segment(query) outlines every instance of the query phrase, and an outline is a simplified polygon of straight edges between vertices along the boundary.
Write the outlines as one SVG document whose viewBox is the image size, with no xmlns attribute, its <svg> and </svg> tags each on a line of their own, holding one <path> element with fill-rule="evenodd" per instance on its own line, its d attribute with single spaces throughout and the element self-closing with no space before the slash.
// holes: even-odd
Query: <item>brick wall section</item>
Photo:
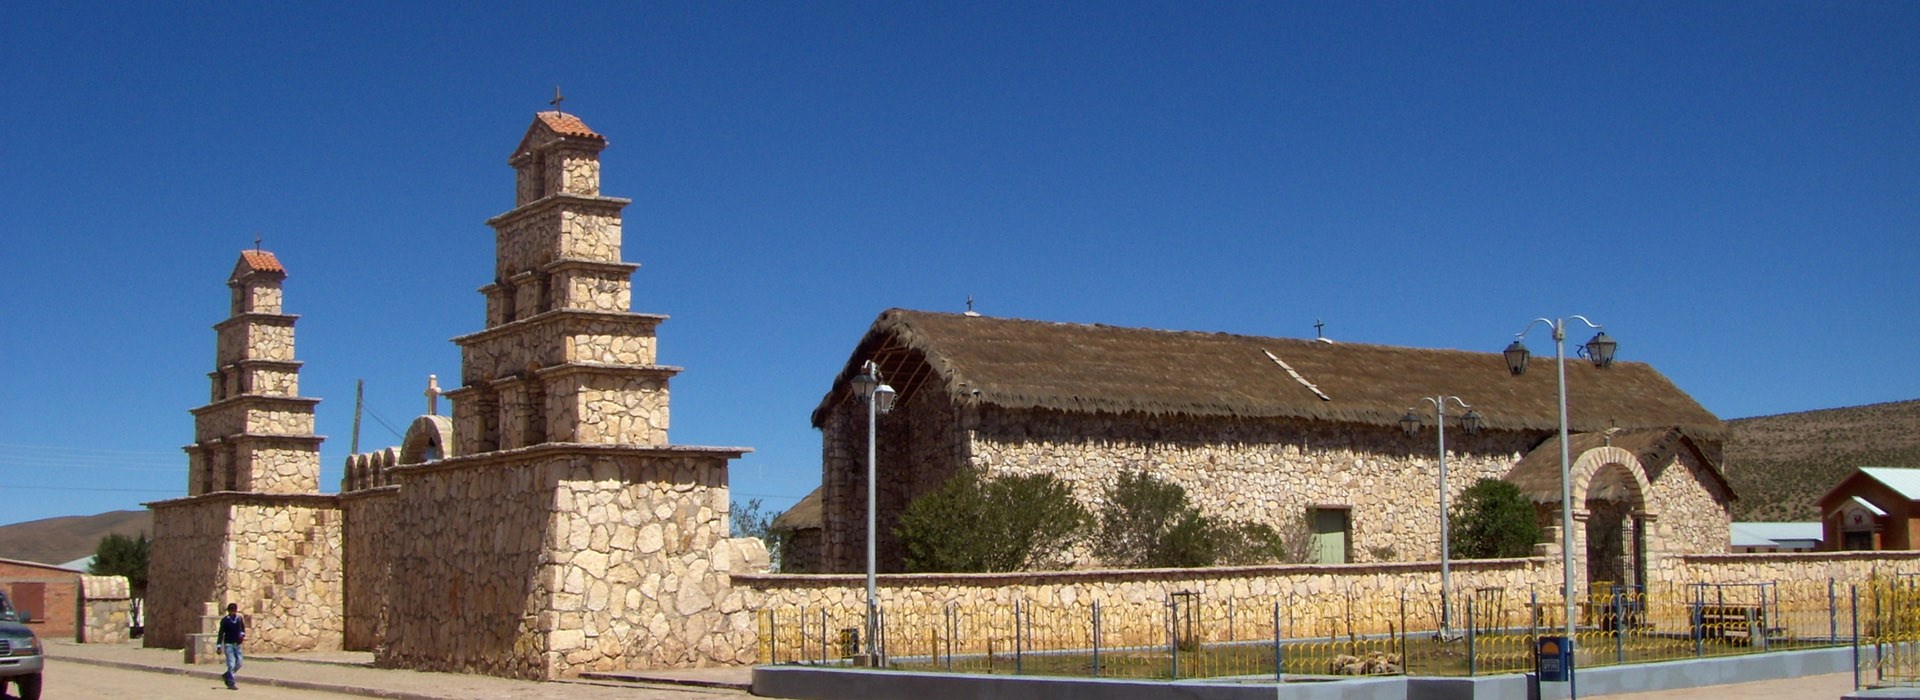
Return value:
<svg viewBox="0 0 1920 700">
<path fill-rule="evenodd" d="M 39 565 L 29 562 L 0 561 L 0 590 L 4 590 L 17 609 L 30 613 L 33 620 L 27 625 L 43 638 L 73 637 L 76 630 L 76 614 L 81 574 L 46 565 Z M 16 594 L 26 588 L 39 588 L 41 600 L 24 600 L 24 596 Z"/>
</svg>

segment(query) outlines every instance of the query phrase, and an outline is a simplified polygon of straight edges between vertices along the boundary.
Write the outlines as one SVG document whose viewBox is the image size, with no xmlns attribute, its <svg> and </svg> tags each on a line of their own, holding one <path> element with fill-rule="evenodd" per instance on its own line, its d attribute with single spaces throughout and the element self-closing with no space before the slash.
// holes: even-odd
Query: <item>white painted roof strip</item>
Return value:
<svg viewBox="0 0 1920 700">
<path fill-rule="evenodd" d="M 1296 381 L 1313 392 L 1323 401 L 1331 401 L 1331 398 L 1315 385 L 1306 379 L 1293 368 L 1270 351 L 1263 349 L 1263 351 L 1270 359 L 1281 367 Z"/>
<path fill-rule="evenodd" d="M 1883 517 L 1887 515 L 1885 511 L 1859 496 L 1854 496 L 1852 499 L 1855 503 L 1863 507 L 1873 514 L 1877 517 Z"/>
</svg>

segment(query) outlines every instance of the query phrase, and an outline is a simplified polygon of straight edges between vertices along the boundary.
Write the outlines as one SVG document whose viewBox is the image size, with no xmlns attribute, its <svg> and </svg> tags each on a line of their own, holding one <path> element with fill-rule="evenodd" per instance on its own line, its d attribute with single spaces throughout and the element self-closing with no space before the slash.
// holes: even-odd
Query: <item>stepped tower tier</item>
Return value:
<svg viewBox="0 0 1920 700">
<path fill-rule="evenodd" d="M 294 358 L 294 327 L 298 317 L 282 313 L 282 286 L 288 272 L 270 251 L 243 250 L 227 282 L 231 292 L 230 317 L 214 326 L 217 336 L 215 370 L 208 375 L 211 384 L 210 403 L 191 411 L 195 418 L 195 443 L 183 449 L 189 454 L 189 497 L 220 491 L 243 491 L 263 493 L 318 493 L 320 436 L 314 435 L 314 409 L 319 400 L 298 396 L 300 362 Z"/>
<path fill-rule="evenodd" d="M 479 289 L 486 298 L 486 330 L 454 339 L 463 349 L 462 386 L 447 393 L 453 403 L 457 456 L 550 443 L 668 445 L 668 380 L 681 370 L 657 364 L 656 326 L 667 317 L 631 312 L 631 275 L 639 266 L 621 261 L 621 211 L 631 200 L 601 196 L 599 154 L 608 142 L 574 116 L 556 111 L 539 113 L 508 161 L 516 172 L 515 208 L 486 222 L 497 234 L 494 282 Z"/>
</svg>

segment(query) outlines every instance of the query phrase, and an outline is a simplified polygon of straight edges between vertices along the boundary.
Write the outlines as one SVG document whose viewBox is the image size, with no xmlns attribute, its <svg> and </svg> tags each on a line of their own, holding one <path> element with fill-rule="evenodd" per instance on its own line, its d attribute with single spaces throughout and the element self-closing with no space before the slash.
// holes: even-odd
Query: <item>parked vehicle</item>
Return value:
<svg viewBox="0 0 1920 700">
<path fill-rule="evenodd" d="M 39 700 L 41 693 L 44 648 L 34 631 L 23 623 L 32 621 L 28 611 L 16 611 L 4 593 L 0 593 L 0 691 L 4 690 L 6 682 L 11 681 L 17 688 L 17 697 L 21 700 Z"/>
</svg>

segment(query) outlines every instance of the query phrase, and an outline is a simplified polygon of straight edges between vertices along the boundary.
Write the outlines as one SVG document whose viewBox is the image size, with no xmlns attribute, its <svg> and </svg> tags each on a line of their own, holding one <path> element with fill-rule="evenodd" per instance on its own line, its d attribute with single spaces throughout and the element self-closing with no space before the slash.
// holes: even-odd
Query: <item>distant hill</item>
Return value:
<svg viewBox="0 0 1920 700">
<path fill-rule="evenodd" d="M 1725 422 L 1731 431 L 1725 450 L 1727 478 L 1739 496 L 1733 507 L 1735 521 L 1812 521 L 1820 519 L 1814 502 L 1858 466 L 1920 467 L 1920 400 L 1916 400 L 1730 420 Z"/>
<path fill-rule="evenodd" d="M 143 510 L 115 511 L 89 516 L 65 516 L 0 526 L 0 558 L 55 564 L 61 564 L 89 556 L 95 552 L 100 539 L 109 534 L 120 534 L 131 538 L 143 532 L 152 537 L 152 517 L 150 511 Z"/>
</svg>

